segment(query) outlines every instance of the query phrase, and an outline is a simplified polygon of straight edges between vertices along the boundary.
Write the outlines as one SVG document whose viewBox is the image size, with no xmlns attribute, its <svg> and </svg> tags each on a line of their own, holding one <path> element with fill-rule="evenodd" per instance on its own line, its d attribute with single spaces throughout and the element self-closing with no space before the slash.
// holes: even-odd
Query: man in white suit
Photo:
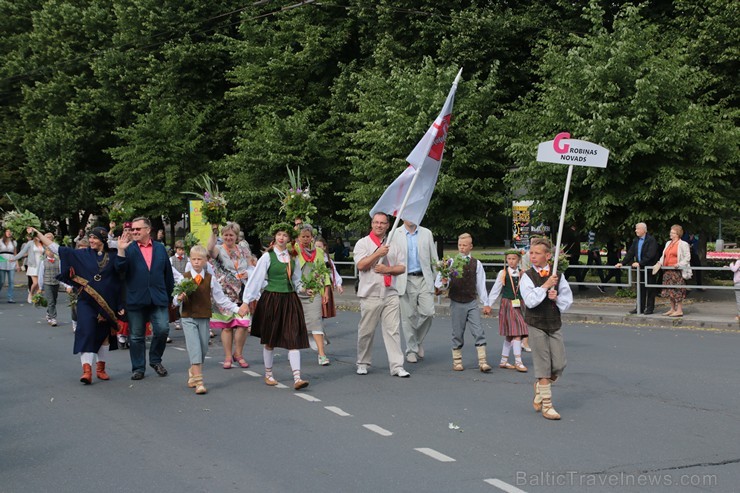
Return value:
<svg viewBox="0 0 740 493">
<path fill-rule="evenodd" d="M 406 360 L 410 363 L 417 363 L 419 359 L 423 359 L 424 353 L 422 344 L 431 325 L 433 316 L 435 312 L 434 301 L 434 281 L 435 273 L 432 266 L 439 260 L 431 231 L 425 228 L 404 220 L 404 225 L 398 228 L 392 240 L 403 251 L 407 252 L 407 260 L 406 271 L 396 277 L 396 285 L 400 299 L 401 319 L 401 326 L 406 345 Z"/>
</svg>

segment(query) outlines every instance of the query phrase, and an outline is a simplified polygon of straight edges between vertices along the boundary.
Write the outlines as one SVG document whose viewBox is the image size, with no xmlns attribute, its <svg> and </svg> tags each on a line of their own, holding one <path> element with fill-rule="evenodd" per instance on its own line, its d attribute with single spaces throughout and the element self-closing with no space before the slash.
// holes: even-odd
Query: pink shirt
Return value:
<svg viewBox="0 0 740 493">
<path fill-rule="evenodd" d="M 149 239 L 147 244 L 143 245 L 139 242 L 138 245 L 146 263 L 149 270 L 151 270 L 151 266 L 153 253 L 153 244 L 151 239 Z"/>
</svg>

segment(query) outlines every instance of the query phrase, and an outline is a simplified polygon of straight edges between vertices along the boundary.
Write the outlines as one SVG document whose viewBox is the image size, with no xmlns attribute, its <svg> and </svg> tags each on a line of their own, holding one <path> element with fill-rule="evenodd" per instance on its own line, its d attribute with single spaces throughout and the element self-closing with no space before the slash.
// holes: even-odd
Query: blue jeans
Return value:
<svg viewBox="0 0 740 493">
<path fill-rule="evenodd" d="M 130 332 L 130 357 L 132 365 L 132 372 L 140 372 L 145 373 L 146 359 L 145 326 L 147 321 L 151 321 L 153 334 L 150 346 L 149 357 L 150 364 L 161 363 L 163 354 L 166 347 L 166 342 L 169 332 L 168 306 L 161 306 L 149 305 L 149 306 L 127 312 Z"/>
<path fill-rule="evenodd" d="M 10 270 L 0 270 L 0 290 L 6 282 L 6 278 L 8 286 L 7 291 L 8 292 L 7 297 L 8 301 L 13 301 L 14 286 L 15 268 Z"/>
</svg>

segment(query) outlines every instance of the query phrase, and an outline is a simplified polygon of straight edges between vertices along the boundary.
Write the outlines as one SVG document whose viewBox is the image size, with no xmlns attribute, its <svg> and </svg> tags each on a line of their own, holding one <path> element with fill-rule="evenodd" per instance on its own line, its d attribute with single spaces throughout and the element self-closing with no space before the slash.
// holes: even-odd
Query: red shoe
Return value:
<svg viewBox="0 0 740 493">
<path fill-rule="evenodd" d="M 81 377 L 80 378 L 80 382 L 81 382 L 86 385 L 90 385 L 92 382 L 92 370 L 91 365 L 86 363 L 82 365 L 83 369 L 83 373 Z"/>
<path fill-rule="evenodd" d="M 241 368 L 248 368 L 249 366 L 248 362 L 240 355 L 240 356 L 232 355 L 233 362 L 238 363 Z"/>
<path fill-rule="evenodd" d="M 107 363 L 98 361 L 96 365 L 96 375 L 98 379 L 105 380 L 109 380 L 110 378 L 108 374 L 106 373 L 105 368 L 106 364 Z"/>
</svg>

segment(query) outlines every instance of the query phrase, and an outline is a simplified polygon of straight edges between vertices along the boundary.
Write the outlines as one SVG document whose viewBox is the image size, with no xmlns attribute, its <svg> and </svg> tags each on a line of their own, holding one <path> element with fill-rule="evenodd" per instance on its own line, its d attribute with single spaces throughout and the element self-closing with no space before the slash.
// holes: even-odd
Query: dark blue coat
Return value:
<svg viewBox="0 0 740 493">
<path fill-rule="evenodd" d="M 116 256 L 116 269 L 125 274 L 126 296 L 126 305 L 129 310 L 139 310 L 149 306 L 168 307 L 174 287 L 174 279 L 170 262 L 165 248 L 160 242 L 152 242 L 153 246 L 151 269 L 148 269 L 138 244 L 135 240 L 125 249 L 126 257 Z"/>
</svg>

